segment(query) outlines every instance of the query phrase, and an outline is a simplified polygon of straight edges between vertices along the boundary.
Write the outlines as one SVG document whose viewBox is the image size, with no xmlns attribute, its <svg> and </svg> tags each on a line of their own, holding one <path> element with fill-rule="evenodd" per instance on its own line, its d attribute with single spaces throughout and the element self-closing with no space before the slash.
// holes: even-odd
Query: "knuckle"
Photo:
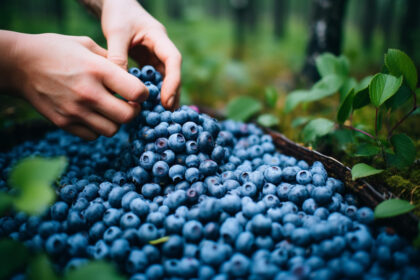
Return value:
<svg viewBox="0 0 420 280">
<path fill-rule="evenodd" d="M 89 48 L 94 46 L 96 45 L 95 43 L 90 37 L 86 36 L 81 36 L 80 39 L 81 43 L 85 46 Z"/>
<path fill-rule="evenodd" d="M 120 55 L 114 55 L 110 54 L 109 56 L 108 54 L 108 59 L 114 63 L 125 68 L 127 68 L 128 64 L 128 59 Z"/>
<path fill-rule="evenodd" d="M 54 124 L 61 128 L 67 128 L 71 123 L 70 119 L 65 117 L 60 116 L 55 118 L 54 117 L 53 123 L 54 121 Z"/>
<path fill-rule="evenodd" d="M 122 115 L 121 113 L 120 119 L 121 123 L 127 123 L 131 121 L 135 116 L 135 112 L 132 110 L 130 111 L 125 111 Z"/>
</svg>

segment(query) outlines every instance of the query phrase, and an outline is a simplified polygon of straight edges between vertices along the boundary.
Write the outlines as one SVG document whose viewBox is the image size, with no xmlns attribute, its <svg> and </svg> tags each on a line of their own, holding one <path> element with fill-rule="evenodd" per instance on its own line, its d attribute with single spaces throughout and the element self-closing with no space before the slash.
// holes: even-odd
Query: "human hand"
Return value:
<svg viewBox="0 0 420 280">
<path fill-rule="evenodd" d="M 45 34 L 33 35 L 14 33 L 19 34 L 14 53 L 16 74 L 18 83 L 16 86 L 26 99 L 41 113 L 58 126 L 69 132 L 88 140 L 94 140 L 100 135 L 111 136 L 117 132 L 120 124 L 128 122 L 136 116 L 140 110 L 139 102 L 146 100 L 148 96 L 147 87 L 135 77 L 106 59 L 108 52 L 87 37 L 66 36 L 55 34 Z M 127 100 L 127 102 L 114 96 L 111 92 L 117 93 Z"/>
<path fill-rule="evenodd" d="M 179 89 L 181 81 L 181 55 L 173 43 L 168 37 L 164 26 L 150 15 L 134 0 L 103 0 L 101 19 L 103 32 L 107 40 L 108 48 L 108 59 L 126 70 L 127 66 L 128 54 L 141 65 L 151 64 L 164 76 L 161 92 L 161 101 L 165 108 L 170 109 L 174 109 L 179 106 Z"/>
</svg>

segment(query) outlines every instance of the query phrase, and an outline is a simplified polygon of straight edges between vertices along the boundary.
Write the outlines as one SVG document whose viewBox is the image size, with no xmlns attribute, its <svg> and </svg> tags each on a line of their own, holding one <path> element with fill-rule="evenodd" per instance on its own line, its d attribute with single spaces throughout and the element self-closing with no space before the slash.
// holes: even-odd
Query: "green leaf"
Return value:
<svg viewBox="0 0 420 280">
<path fill-rule="evenodd" d="M 101 261 L 92 261 L 88 263 L 68 272 L 64 279 L 67 280 L 89 280 L 93 279 L 110 280 L 122 280 L 126 278 L 119 274 L 113 264 Z"/>
<path fill-rule="evenodd" d="M 356 180 L 356 179 L 365 177 L 373 175 L 378 174 L 384 171 L 385 170 L 380 169 L 376 169 L 373 167 L 369 165 L 363 163 L 359 163 L 359 164 L 354 165 L 351 171 L 352 176 L 352 180 Z"/>
<path fill-rule="evenodd" d="M 364 89 L 368 89 L 370 83 L 373 77 L 374 76 L 368 75 L 370 76 L 367 76 L 360 81 L 357 87 L 357 91 L 363 90 Z"/>
<path fill-rule="evenodd" d="M 413 142 L 410 137 L 405 134 L 396 134 L 391 137 L 390 141 L 394 149 L 394 154 L 387 154 L 387 163 L 398 168 L 402 168 L 410 166 L 414 162 L 416 155 L 416 148 Z"/>
<path fill-rule="evenodd" d="M 356 89 L 358 86 L 356 79 L 352 78 L 354 77 L 350 77 L 346 79 L 345 79 L 342 86 L 341 85 L 340 92 L 340 100 L 343 100 L 352 89 Z"/>
<path fill-rule="evenodd" d="M 304 124 L 311 120 L 311 118 L 309 117 L 298 117 L 294 119 L 293 119 L 291 123 L 291 125 L 294 129 L 295 128 Z"/>
<path fill-rule="evenodd" d="M 227 106 L 227 117 L 234 120 L 239 121 L 246 121 L 255 114 L 259 112 L 262 108 L 262 106 L 261 102 L 251 97 L 243 96 L 245 97 L 238 97 L 230 101 Z"/>
<path fill-rule="evenodd" d="M 370 99 L 372 103 L 375 107 L 379 107 L 387 100 L 395 94 L 400 87 L 402 83 L 402 77 L 397 78 L 391 75 L 379 73 L 374 76 L 369 86 L 369 93 Z"/>
<path fill-rule="evenodd" d="M 346 129 L 338 129 L 334 131 L 333 136 L 337 143 L 338 148 L 342 150 L 348 154 L 350 154 L 350 150 L 348 146 L 354 143 L 354 133 L 352 130 Z"/>
<path fill-rule="evenodd" d="M 313 86 L 308 95 L 305 101 L 309 101 L 307 102 L 319 100 L 338 92 L 343 83 L 343 78 L 340 76 L 333 74 L 324 77 Z"/>
<path fill-rule="evenodd" d="M 271 114 L 263 114 L 259 116 L 257 120 L 257 123 L 265 127 L 271 127 L 279 124 L 279 121 L 277 117 Z"/>
<path fill-rule="evenodd" d="M 360 82 L 354 94 L 353 103 L 353 110 L 359 109 L 369 104 L 370 103 L 369 90 L 369 85 L 373 77 L 374 76 L 368 76 L 363 79 Z"/>
<path fill-rule="evenodd" d="M 291 112 L 294 108 L 295 108 L 301 103 L 307 99 L 309 92 L 310 91 L 304 90 L 297 90 L 288 94 L 286 98 L 284 110 L 287 113 Z"/>
<path fill-rule="evenodd" d="M 149 241 L 150 244 L 153 245 L 157 245 L 167 242 L 169 240 L 169 236 L 166 236 L 162 237 L 158 239 Z"/>
<path fill-rule="evenodd" d="M 382 202 L 375 207 L 374 214 L 375 218 L 385 218 L 392 217 L 410 212 L 411 211 L 416 207 L 407 201 L 399 199 L 390 199 Z"/>
<path fill-rule="evenodd" d="M 13 187 L 19 190 L 19 195 L 14 198 L 14 206 L 20 210 L 32 214 L 39 214 L 43 212 L 47 206 L 53 202 L 55 198 L 55 192 L 51 187 L 52 183 L 56 180 L 65 169 L 67 165 L 67 161 L 66 157 L 50 158 L 33 157 L 24 159 L 17 163 L 12 169 L 9 179 L 9 184 Z"/>
<path fill-rule="evenodd" d="M 28 263 L 29 259 L 29 252 L 25 246 L 22 243 L 6 238 L 0 240 L 0 279 L 9 279 L 10 276 L 20 268 L 24 267 Z"/>
<path fill-rule="evenodd" d="M 349 63 L 346 57 L 343 56 L 337 57 L 330 53 L 325 53 L 323 54 L 318 56 L 315 61 L 317 69 L 321 77 L 325 77 L 332 74 L 335 74 L 343 76 L 348 76 L 349 70 Z"/>
<path fill-rule="evenodd" d="M 409 56 L 403 52 L 399 50 L 395 49 L 389 49 L 385 57 L 385 64 L 392 75 L 398 77 L 402 75 L 405 81 L 411 89 L 414 91 L 416 87 L 418 81 L 417 70 L 413 62 Z"/>
<path fill-rule="evenodd" d="M 363 157 L 367 157 L 376 155 L 380 152 L 380 148 L 374 145 L 367 143 L 363 143 L 357 147 L 354 156 Z"/>
<path fill-rule="evenodd" d="M 351 115 L 354 95 L 354 91 L 352 88 L 351 91 L 347 94 L 345 98 L 339 107 L 337 114 L 337 121 L 342 124 L 346 121 L 349 116 Z"/>
<path fill-rule="evenodd" d="M 408 87 L 404 84 L 399 88 L 399 89 L 396 94 L 386 101 L 385 104 L 388 109 L 395 110 L 406 102 L 412 95 L 412 93 Z"/>
<path fill-rule="evenodd" d="M 29 266 L 28 273 L 28 279 L 35 280 L 41 279 L 50 280 L 57 280 L 59 279 L 57 275 L 55 273 L 52 267 L 52 265 L 47 256 L 42 254 L 38 256 L 32 260 Z"/>
<path fill-rule="evenodd" d="M 0 192 L 0 216 L 1 216 L 10 209 L 12 208 L 13 204 L 13 197 L 8 194 L 4 192 Z"/>
<path fill-rule="evenodd" d="M 307 142 L 312 142 L 316 140 L 316 138 L 321 137 L 331 132 L 334 128 L 334 122 L 331 121 L 327 119 L 322 118 L 318 118 L 318 119 L 311 120 L 303 129 L 302 133 L 304 141 Z"/>
<path fill-rule="evenodd" d="M 278 99 L 278 95 L 277 90 L 273 87 L 269 87 L 265 89 L 265 100 L 268 105 L 272 108 L 274 108 L 276 104 Z"/>
</svg>

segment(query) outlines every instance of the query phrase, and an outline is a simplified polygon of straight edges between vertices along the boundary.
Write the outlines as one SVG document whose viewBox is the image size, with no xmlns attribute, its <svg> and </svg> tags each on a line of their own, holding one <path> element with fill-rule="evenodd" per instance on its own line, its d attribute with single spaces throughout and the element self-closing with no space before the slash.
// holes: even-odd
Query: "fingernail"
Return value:
<svg viewBox="0 0 420 280">
<path fill-rule="evenodd" d="M 170 97 L 167 103 L 168 107 L 172 108 L 174 104 L 174 97 L 172 97 L 174 96 Z"/>
</svg>

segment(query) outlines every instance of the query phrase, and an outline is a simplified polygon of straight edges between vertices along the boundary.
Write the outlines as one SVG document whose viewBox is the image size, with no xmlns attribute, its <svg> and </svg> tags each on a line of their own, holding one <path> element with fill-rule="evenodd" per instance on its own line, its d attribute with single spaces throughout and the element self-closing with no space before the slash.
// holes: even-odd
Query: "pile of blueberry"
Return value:
<svg viewBox="0 0 420 280">
<path fill-rule="evenodd" d="M 139 117 L 112 138 L 100 138 L 94 142 L 86 142 L 60 131 L 49 133 L 41 141 L 27 142 L 0 156 L 0 189 L 7 191 L 6 181 L 11 166 L 20 158 L 32 155 L 52 156 L 65 155 L 69 160 L 69 166 L 57 189 L 59 199 L 41 217 L 17 213 L 0 219 L 0 234 L 21 241 L 33 251 L 46 250 L 59 270 L 67 270 L 85 264 L 90 259 L 113 260 L 131 280 L 150 279 L 414 279 L 419 275 L 420 254 L 408 242 L 393 232 L 392 228 L 378 228 L 372 225 L 373 213 L 370 208 L 360 207 L 354 196 L 347 194 L 342 181 L 329 177 L 321 162 L 308 163 L 277 152 L 271 138 L 254 125 L 227 121 L 221 123 L 185 105 L 174 112 L 166 111 L 160 103 L 161 75 L 149 65 L 141 69 L 131 68 L 130 73 L 141 79 L 149 89 L 149 99 L 142 104 L 143 110 Z"/>
</svg>

